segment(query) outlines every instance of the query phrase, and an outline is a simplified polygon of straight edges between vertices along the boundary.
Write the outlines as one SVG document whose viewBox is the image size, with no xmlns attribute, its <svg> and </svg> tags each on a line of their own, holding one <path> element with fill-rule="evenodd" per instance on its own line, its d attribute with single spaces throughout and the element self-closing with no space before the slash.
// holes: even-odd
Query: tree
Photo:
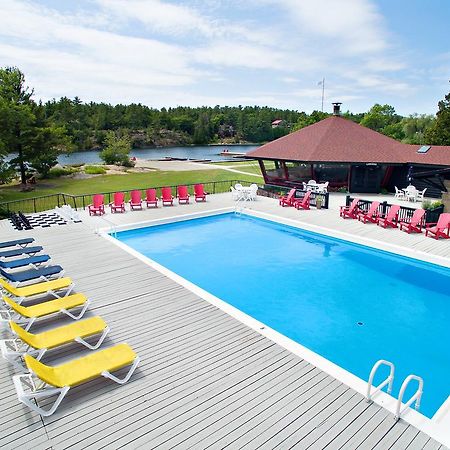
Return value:
<svg viewBox="0 0 450 450">
<path fill-rule="evenodd" d="M 24 147 L 30 135 L 30 129 L 35 118 L 32 111 L 31 98 L 33 91 L 26 87 L 24 75 L 16 68 L 9 68 L 0 69 L 0 139 L 4 151 L 9 152 L 16 152 L 18 156 L 15 160 L 19 167 L 22 185 L 26 184 L 26 171 L 27 167 L 24 158 Z"/>
<path fill-rule="evenodd" d="M 36 104 L 31 98 L 34 92 L 25 86 L 25 78 L 22 72 L 16 68 L 0 69 L 0 141 L 5 152 L 16 152 L 18 156 L 11 161 L 12 167 L 18 167 L 22 185 L 26 184 L 28 166 L 32 166 L 45 176 L 51 167 L 57 162 L 57 157 L 66 147 L 68 143 L 63 127 L 56 127 L 47 117 L 45 107 L 41 104 Z"/>
<path fill-rule="evenodd" d="M 401 117 L 396 114 L 394 107 L 386 104 L 385 105 L 375 104 L 364 116 L 361 121 L 360 124 L 367 127 L 379 132 L 383 133 L 383 130 L 388 126 L 396 123 L 400 121 Z"/>
<path fill-rule="evenodd" d="M 428 144 L 441 145 L 450 145 L 450 92 L 445 97 L 445 99 L 440 101 L 438 105 L 439 110 L 436 115 L 436 119 L 434 123 L 425 134 L 425 138 Z"/>
<path fill-rule="evenodd" d="M 433 126 L 435 119 L 432 115 L 428 115 L 422 114 L 423 115 L 414 114 L 409 116 L 402 119 L 401 123 L 404 134 L 403 142 L 410 144 L 426 144 L 427 142 L 425 136 L 429 129 Z"/>
<path fill-rule="evenodd" d="M 105 140 L 106 146 L 99 155 L 106 164 L 115 164 L 129 166 L 130 164 L 129 154 L 131 150 L 131 141 L 129 136 L 124 134 L 108 131 Z"/>
</svg>

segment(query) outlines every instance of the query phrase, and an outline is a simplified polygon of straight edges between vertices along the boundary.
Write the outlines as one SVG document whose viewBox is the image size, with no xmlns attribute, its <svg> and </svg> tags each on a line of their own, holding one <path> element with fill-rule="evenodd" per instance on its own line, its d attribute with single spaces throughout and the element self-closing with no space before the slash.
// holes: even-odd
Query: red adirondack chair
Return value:
<svg viewBox="0 0 450 450">
<path fill-rule="evenodd" d="M 295 200 L 293 206 L 295 206 L 298 210 L 301 208 L 307 210 L 311 209 L 310 208 L 310 201 L 311 191 L 307 191 L 304 196 L 303 198 Z"/>
<path fill-rule="evenodd" d="M 129 200 L 131 210 L 139 209 L 143 210 L 142 203 L 142 195 L 140 190 L 132 190 L 130 196 L 130 202 Z"/>
<path fill-rule="evenodd" d="M 101 215 L 105 214 L 104 205 L 104 195 L 102 194 L 95 194 L 93 197 L 92 204 L 88 205 L 89 215 Z"/>
<path fill-rule="evenodd" d="M 171 189 L 170 187 L 164 187 L 161 189 L 162 201 L 163 206 L 169 205 L 173 206 L 173 201 L 174 197 L 172 196 Z"/>
<path fill-rule="evenodd" d="M 363 221 L 363 223 L 369 222 L 376 223 L 378 219 L 378 208 L 380 204 L 381 203 L 377 201 L 373 201 L 370 207 L 367 212 L 362 211 L 358 213 L 358 217 L 357 215 L 359 221 Z"/>
<path fill-rule="evenodd" d="M 156 189 L 151 188 L 146 190 L 146 200 L 145 198 L 147 208 L 152 207 L 157 207 L 158 198 L 156 195 Z"/>
<path fill-rule="evenodd" d="M 450 213 L 441 213 L 437 223 L 431 223 L 427 224 L 425 235 L 428 236 L 429 232 L 436 240 L 440 237 L 447 239 L 450 237 Z"/>
<path fill-rule="evenodd" d="M 189 195 L 187 186 L 181 185 L 183 186 L 177 186 L 178 199 L 179 203 L 179 204 L 184 203 L 184 204 L 188 204 L 189 202 L 190 195 Z"/>
<path fill-rule="evenodd" d="M 414 232 L 421 233 L 425 215 L 426 211 L 422 209 L 416 209 L 413 214 L 410 220 L 404 220 L 400 221 L 400 230 L 406 231 L 408 234 Z"/>
<path fill-rule="evenodd" d="M 279 204 L 284 207 L 285 206 L 294 206 L 296 189 L 294 188 L 290 190 L 287 196 L 281 196 L 279 199 Z"/>
<path fill-rule="evenodd" d="M 359 198 L 355 198 L 351 203 L 349 206 L 341 206 L 340 209 L 340 217 L 344 218 L 349 218 L 356 219 L 359 212 L 358 204 L 359 200 Z"/>
<path fill-rule="evenodd" d="M 125 196 L 123 192 L 116 192 L 113 197 L 113 201 L 108 205 L 111 207 L 111 211 L 112 213 L 121 212 L 125 212 L 125 204 L 124 200 Z"/>
<path fill-rule="evenodd" d="M 194 188 L 195 201 L 198 202 L 202 201 L 206 201 L 206 191 L 205 193 L 203 184 L 196 184 L 195 183 Z"/>
<path fill-rule="evenodd" d="M 389 210 L 387 214 L 383 216 L 380 216 L 377 221 L 377 225 L 383 226 L 385 228 L 389 227 L 397 228 L 398 226 L 398 214 L 400 210 L 400 206 L 398 205 L 392 205 Z"/>
</svg>

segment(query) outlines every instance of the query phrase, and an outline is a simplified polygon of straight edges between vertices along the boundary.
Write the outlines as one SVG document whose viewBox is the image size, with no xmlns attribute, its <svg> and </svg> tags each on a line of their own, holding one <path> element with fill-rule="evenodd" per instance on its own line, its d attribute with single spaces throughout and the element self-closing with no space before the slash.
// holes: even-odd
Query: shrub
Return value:
<svg viewBox="0 0 450 450">
<path fill-rule="evenodd" d="M 440 200 L 432 202 L 428 200 L 424 200 L 422 203 L 422 208 L 426 210 L 431 210 L 439 207 L 443 204 Z"/>
<path fill-rule="evenodd" d="M 100 174 L 106 174 L 106 172 L 107 172 L 105 168 L 100 166 L 87 166 L 84 168 L 84 172 L 87 174 L 93 174 L 91 175 Z"/>
<path fill-rule="evenodd" d="M 56 178 L 67 175 L 71 175 L 74 171 L 73 169 L 69 168 L 53 167 L 55 168 L 50 169 L 47 176 L 49 178 Z"/>
<path fill-rule="evenodd" d="M 343 186 L 343 187 L 338 188 L 337 192 L 342 193 L 346 193 L 348 192 L 347 187 Z"/>
</svg>

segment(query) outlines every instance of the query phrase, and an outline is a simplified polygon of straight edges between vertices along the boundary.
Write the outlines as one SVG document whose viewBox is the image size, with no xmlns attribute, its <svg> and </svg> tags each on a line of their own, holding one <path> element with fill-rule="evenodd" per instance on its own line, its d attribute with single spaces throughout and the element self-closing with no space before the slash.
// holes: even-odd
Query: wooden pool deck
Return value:
<svg viewBox="0 0 450 450">
<path fill-rule="evenodd" d="M 120 386 L 101 378 L 71 390 L 56 413 L 48 418 L 41 417 L 18 402 L 11 379 L 15 369 L 0 360 L 0 379 L 2 422 L 0 437 L 0 448 L 60 449 L 71 448 L 227 448 L 372 449 L 446 449 L 442 445 L 402 420 L 396 423 L 391 413 L 376 404 L 368 404 L 360 394 L 217 308 L 92 231 L 99 223 L 84 217 L 83 223 L 17 233 L 4 221 L 0 223 L 1 241 L 24 236 L 33 236 L 76 283 L 76 291 L 85 293 L 92 301 L 87 317 L 101 314 L 112 330 L 102 347 L 127 341 L 141 357 L 141 364 L 128 384 Z M 287 218 L 302 216 L 302 221 L 322 226 L 325 216 L 328 228 L 342 227 L 354 234 L 364 225 L 331 219 L 332 211 L 295 211 L 290 208 L 281 209 L 271 199 L 259 199 L 250 207 Z M 211 196 L 207 204 L 191 205 L 106 216 L 116 223 L 129 223 L 233 205 L 228 195 Z M 396 245 L 414 246 L 418 251 L 448 257 L 450 248 L 447 242 L 366 226 L 363 231 L 371 234 L 371 239 L 388 239 Z M 77 346 L 68 346 L 50 353 L 43 360 L 51 364 L 86 353 Z M 35 331 L 64 323 L 62 318 L 52 321 L 42 321 L 33 327 Z"/>
</svg>

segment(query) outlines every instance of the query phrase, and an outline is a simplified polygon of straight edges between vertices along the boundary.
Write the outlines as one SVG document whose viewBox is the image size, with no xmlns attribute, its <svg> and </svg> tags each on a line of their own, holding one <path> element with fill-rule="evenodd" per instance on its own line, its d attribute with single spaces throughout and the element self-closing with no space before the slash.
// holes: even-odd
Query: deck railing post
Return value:
<svg viewBox="0 0 450 450">
<path fill-rule="evenodd" d="M 349 206 L 351 202 L 350 197 L 350 195 L 346 195 L 346 206 Z"/>
<path fill-rule="evenodd" d="M 33 208 L 35 214 L 37 212 L 36 207 L 36 198 L 33 198 Z"/>
</svg>

